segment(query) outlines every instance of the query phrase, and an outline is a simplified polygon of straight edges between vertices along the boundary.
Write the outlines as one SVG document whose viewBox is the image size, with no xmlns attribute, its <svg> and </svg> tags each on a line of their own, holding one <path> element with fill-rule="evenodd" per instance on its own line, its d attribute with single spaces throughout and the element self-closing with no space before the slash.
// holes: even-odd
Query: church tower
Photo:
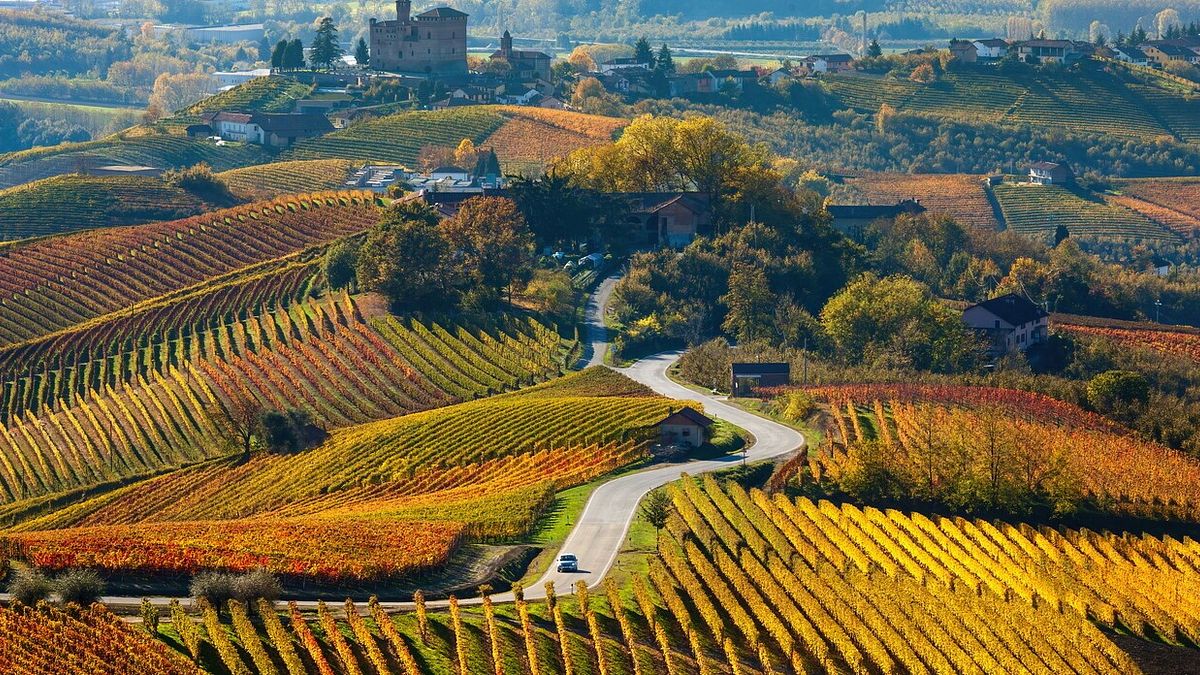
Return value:
<svg viewBox="0 0 1200 675">
<path fill-rule="evenodd" d="M 509 31 L 505 30 L 501 38 L 501 48 L 500 50 L 506 60 L 512 60 L 510 59 L 513 49 L 513 39 Z"/>
</svg>

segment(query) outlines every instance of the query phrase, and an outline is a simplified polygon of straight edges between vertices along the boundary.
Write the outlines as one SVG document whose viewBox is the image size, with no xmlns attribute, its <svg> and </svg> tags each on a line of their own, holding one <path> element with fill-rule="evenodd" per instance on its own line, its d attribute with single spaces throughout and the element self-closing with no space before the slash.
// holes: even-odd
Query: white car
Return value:
<svg viewBox="0 0 1200 675">
<path fill-rule="evenodd" d="M 566 572 L 578 572 L 578 558 L 573 554 L 565 553 L 558 556 L 556 567 L 557 571 L 561 573 Z"/>
</svg>

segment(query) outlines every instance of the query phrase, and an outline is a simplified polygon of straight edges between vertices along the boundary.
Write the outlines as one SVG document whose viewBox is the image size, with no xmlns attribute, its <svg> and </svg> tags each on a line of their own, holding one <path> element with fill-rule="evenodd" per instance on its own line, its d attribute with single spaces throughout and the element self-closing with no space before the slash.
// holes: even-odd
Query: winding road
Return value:
<svg viewBox="0 0 1200 675">
<path fill-rule="evenodd" d="M 575 554 L 579 560 L 579 573 L 559 573 L 553 567 L 524 592 L 527 599 L 545 598 L 545 582 L 554 581 L 557 594 L 572 594 L 575 583 L 582 580 L 592 589 L 601 583 L 618 556 L 642 498 L 649 492 L 679 478 L 682 473 L 697 475 L 730 467 L 741 461 L 741 455 L 708 460 L 697 460 L 653 467 L 618 477 L 596 488 L 560 550 Z M 805 443 L 804 437 L 796 430 L 682 386 L 668 377 L 667 370 L 683 352 L 669 352 L 645 358 L 617 371 L 671 399 L 699 401 L 707 415 L 733 424 L 753 434 L 754 441 L 746 451 L 746 460 L 751 462 L 775 458 L 795 451 Z M 587 309 L 588 345 L 581 364 L 602 365 L 607 347 L 604 313 L 616 279 L 615 275 L 601 283 L 589 301 Z M 107 596 L 101 600 L 112 609 L 133 611 L 140 605 L 141 597 Z M 412 610 L 415 606 L 410 602 L 381 602 L 388 611 Z M 512 592 L 493 595 L 493 602 L 514 601 Z M 151 597 L 151 603 L 166 607 L 172 597 Z M 315 608 L 318 601 L 300 600 L 296 603 L 303 608 Z M 460 601 L 464 605 L 480 602 L 477 597 Z M 444 600 L 426 603 L 432 607 L 443 606 Z M 360 598 L 361 609 L 366 612 L 366 598 Z"/>
</svg>

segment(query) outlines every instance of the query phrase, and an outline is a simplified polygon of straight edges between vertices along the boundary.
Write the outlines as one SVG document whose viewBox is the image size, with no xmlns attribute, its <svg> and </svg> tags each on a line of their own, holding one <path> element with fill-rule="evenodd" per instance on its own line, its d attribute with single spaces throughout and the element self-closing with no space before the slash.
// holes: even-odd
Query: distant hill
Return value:
<svg viewBox="0 0 1200 675">
<path fill-rule="evenodd" d="M 17 77 L 29 74 L 80 74 L 95 70 L 104 73 L 112 62 L 130 57 L 130 45 L 120 33 L 91 23 L 51 13 L 0 10 L 0 77 Z"/>
<path fill-rule="evenodd" d="M 90 228 L 137 224 L 157 220 L 168 220 L 186 217 L 227 204 L 212 204 L 184 189 L 168 185 L 158 178 L 139 176 L 105 176 L 63 175 L 0 191 L 0 240 L 6 241 Z"/>
<path fill-rule="evenodd" d="M 891 77 L 861 74 L 829 76 L 821 79 L 833 96 L 845 106 L 861 111 L 875 113 L 886 103 L 898 111 L 975 122 L 1024 124 L 1143 139 L 1165 137 L 1189 143 L 1200 143 L 1200 94 L 1182 91 L 1176 83 L 1157 76 L 1097 62 L 1083 62 L 1074 70 L 1056 70 L 1021 68 L 1005 73 L 996 68 L 966 67 L 946 71 L 929 84 Z"/>
</svg>

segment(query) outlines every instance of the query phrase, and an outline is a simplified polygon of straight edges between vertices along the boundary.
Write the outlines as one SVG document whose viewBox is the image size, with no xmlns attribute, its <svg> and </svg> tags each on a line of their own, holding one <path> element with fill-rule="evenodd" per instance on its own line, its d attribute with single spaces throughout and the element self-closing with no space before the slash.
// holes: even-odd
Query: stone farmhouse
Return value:
<svg viewBox="0 0 1200 675">
<path fill-rule="evenodd" d="M 1048 337 L 1048 313 L 1041 307 L 1022 296 L 1010 293 L 969 307 L 963 311 L 963 321 L 987 342 L 990 356 L 997 356 L 1025 349 L 1042 342 Z"/>
</svg>

